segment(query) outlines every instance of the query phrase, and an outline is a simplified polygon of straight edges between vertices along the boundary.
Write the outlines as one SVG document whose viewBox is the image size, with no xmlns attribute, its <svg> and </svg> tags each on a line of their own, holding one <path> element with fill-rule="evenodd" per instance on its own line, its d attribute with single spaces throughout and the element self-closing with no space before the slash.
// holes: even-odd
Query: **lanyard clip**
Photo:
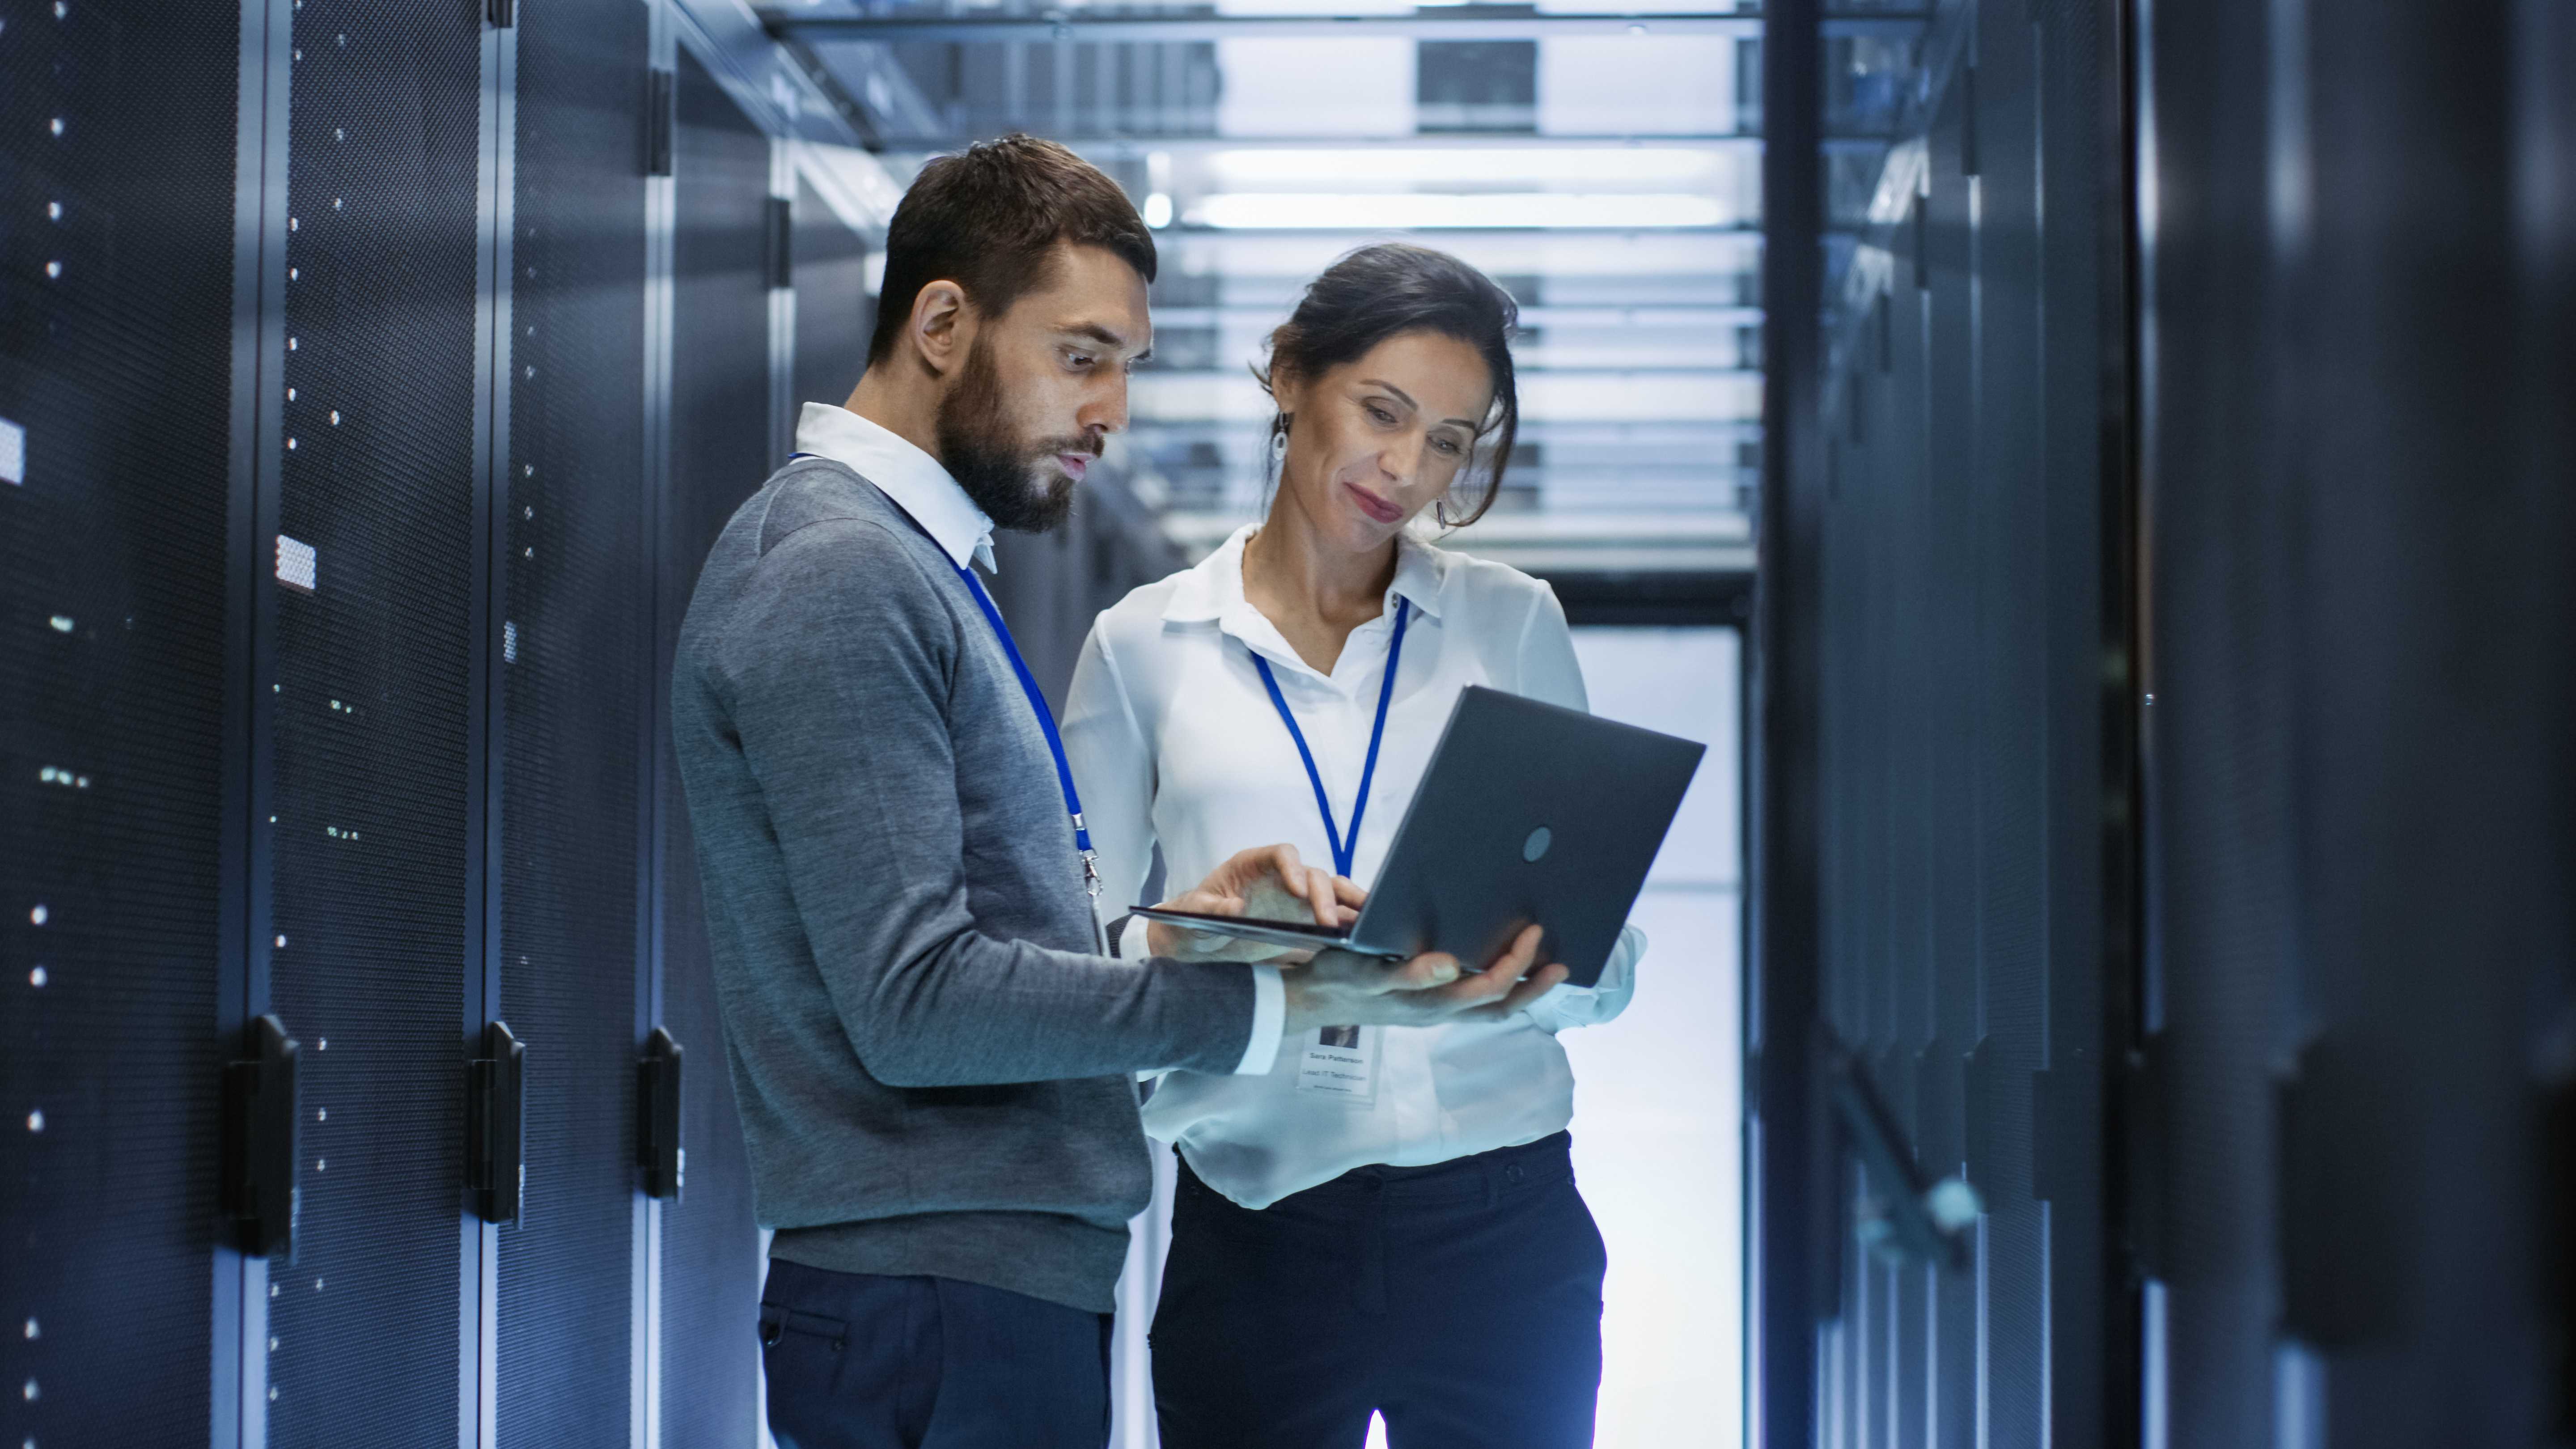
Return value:
<svg viewBox="0 0 2576 1449">
<path fill-rule="evenodd" d="M 1085 886 L 1088 895 L 1096 901 L 1102 892 L 1103 884 L 1096 866 L 1097 851 L 1085 849 L 1080 852 L 1082 862 Z"/>
</svg>

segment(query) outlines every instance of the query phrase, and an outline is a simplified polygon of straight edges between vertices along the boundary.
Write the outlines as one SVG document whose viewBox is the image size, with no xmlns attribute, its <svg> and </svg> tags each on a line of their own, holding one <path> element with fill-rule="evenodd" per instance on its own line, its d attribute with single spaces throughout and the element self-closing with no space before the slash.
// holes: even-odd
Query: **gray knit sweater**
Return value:
<svg viewBox="0 0 2576 1449">
<path fill-rule="evenodd" d="M 880 491 L 843 465 L 818 458 L 793 461 L 736 512 L 708 557 L 683 625 L 673 680 L 673 728 L 703 880 L 714 970 L 761 1223 L 777 1228 L 775 1256 L 836 1271 L 947 1276 L 1106 1313 L 1126 1249 L 1126 1221 L 1149 1202 L 1150 1171 L 1131 1072 L 1164 1066 L 1225 1073 L 1243 1057 L 1255 1006 L 1250 969 L 1238 964 L 1115 961 L 1090 955 L 1090 910 L 1049 750 L 1006 656 L 946 554 Z"/>
</svg>

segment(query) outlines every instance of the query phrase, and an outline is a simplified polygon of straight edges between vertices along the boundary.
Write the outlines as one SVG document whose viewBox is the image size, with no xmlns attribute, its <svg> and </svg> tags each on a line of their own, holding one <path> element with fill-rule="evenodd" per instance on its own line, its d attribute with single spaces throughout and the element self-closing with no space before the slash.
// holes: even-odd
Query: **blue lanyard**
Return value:
<svg viewBox="0 0 2576 1449">
<path fill-rule="evenodd" d="M 1002 615 L 970 567 L 950 562 L 965 583 L 1005 651 L 1024 694 L 1038 720 L 1050 751 L 1083 866 L 1085 889 L 1094 901 L 1095 929 L 1098 925 L 1096 902 L 1102 888 L 1093 847 L 1058 726 Z M 937 540 L 898 503 L 897 511 L 937 547 Z M 791 455 L 791 460 L 819 455 L 799 452 Z"/>
<path fill-rule="evenodd" d="M 1023 691 L 1042 728 L 1053 759 L 1066 809 L 1073 825 L 1077 847 L 1083 857 L 1087 884 L 1095 896 L 1099 889 L 1093 849 L 1056 721 L 1001 614 L 976 575 L 967 566 L 955 566 L 1004 648 Z"/>
<path fill-rule="evenodd" d="M 1346 839 L 1337 829 L 1327 793 L 1306 740 L 1288 706 L 1268 661 L 1256 652 L 1253 658 L 1270 698 L 1296 746 L 1308 776 L 1326 831 L 1337 875 L 1350 877 L 1359 833 L 1379 754 L 1409 616 L 1409 603 L 1399 597 L 1374 725 Z"/>
</svg>

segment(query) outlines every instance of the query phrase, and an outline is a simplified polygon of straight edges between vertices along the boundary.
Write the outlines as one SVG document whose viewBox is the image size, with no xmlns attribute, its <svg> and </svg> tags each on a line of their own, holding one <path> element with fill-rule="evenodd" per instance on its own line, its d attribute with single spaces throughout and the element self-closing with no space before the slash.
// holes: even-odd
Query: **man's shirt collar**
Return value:
<svg viewBox="0 0 2576 1449">
<path fill-rule="evenodd" d="M 872 483 L 923 528 L 960 568 L 973 560 L 989 572 L 997 569 L 991 545 L 992 523 L 937 460 L 906 439 L 875 422 L 835 405 L 809 402 L 802 407 L 794 449 L 844 464 Z"/>
</svg>

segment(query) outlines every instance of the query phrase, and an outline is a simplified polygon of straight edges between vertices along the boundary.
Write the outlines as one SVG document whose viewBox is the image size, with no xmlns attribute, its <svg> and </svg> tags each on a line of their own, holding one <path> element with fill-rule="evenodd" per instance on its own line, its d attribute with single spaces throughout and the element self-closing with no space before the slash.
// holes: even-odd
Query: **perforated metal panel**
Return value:
<svg viewBox="0 0 2576 1449">
<path fill-rule="evenodd" d="M 0 1443 L 180 1445 L 206 1442 L 218 1063 L 216 1012 L 222 792 L 232 194 L 238 31 L 229 9 L 134 12 L 11 1 L 0 5 L 0 1266 Z M 173 107 L 199 118 L 186 133 L 161 123 Z"/>
<path fill-rule="evenodd" d="M 646 549 L 644 366 L 645 184 L 640 158 L 649 12 L 628 0 L 558 0 L 523 7 L 517 29 L 517 187 L 511 244 L 510 445 L 498 495 L 503 509 L 502 809 L 499 962 L 502 1015 L 530 1046 L 523 1220 L 499 1233 L 496 1424 L 499 1445 L 546 1449 L 629 1444 L 632 1368 L 638 862 L 651 598 Z"/>
<path fill-rule="evenodd" d="M 2097 179 L 2116 134 L 2096 108 L 2101 39 L 2084 7 L 2047 5 L 1958 15 L 1926 44 L 1934 86 L 1914 116 L 1927 168 L 1913 213 L 1870 238 L 1891 260 L 1835 317 L 1831 473 L 1823 539 L 1822 728 L 1824 1003 L 1833 1029 L 1858 1053 L 1930 1178 L 1963 1171 L 1985 1198 L 1969 1272 L 1889 1265 L 1845 1237 L 1837 1319 L 1823 1338 L 1818 1420 L 1826 1444 L 1930 1446 L 2114 1442 L 2135 1423 L 2105 1386 L 2105 1362 L 2124 1340 L 2103 1287 L 2119 1268 L 2105 1251 L 2102 1182 L 2111 1140 L 2097 1081 L 2114 1020 L 2103 980 L 2126 969 L 2112 889 L 2124 862 L 2108 805 L 2127 785 L 2119 755 L 2106 749 L 2105 684 L 2120 663 L 2120 553 L 2103 531 L 2126 485 L 2103 443 L 2119 341 L 2095 303 L 2120 217 Z M 2034 1130 L 2043 1095 L 2076 1131 L 2049 1142 Z M 1846 1166 L 1847 1195 L 1879 1190 Z"/>
<path fill-rule="evenodd" d="M 470 651 L 473 531 L 479 18 L 470 6 L 378 0 L 303 0 L 294 12 L 288 199 L 284 446 L 277 488 L 278 531 L 313 548 L 310 590 L 264 579 L 276 596 L 272 813 L 273 1003 L 305 1045 L 299 1258 L 272 1270 L 271 1445 L 454 1445 L 458 1407 L 462 1007 L 468 965 Z"/>
<path fill-rule="evenodd" d="M 867 288 L 868 238 L 843 223 L 809 184 L 800 182 L 793 209 L 793 282 L 796 298 L 794 401 L 838 404 L 847 399 L 864 368 L 866 349 L 875 324 L 875 300 Z"/>
<path fill-rule="evenodd" d="M 2563 176 L 2575 31 L 2553 7 L 2475 4 L 2382 12 L 2158 5 L 2147 86 L 2159 192 L 2186 199 L 2149 216 L 2154 586 L 2156 982 L 2168 1040 L 2166 1405 L 2173 1445 L 2561 1444 L 2576 1432 L 2566 1355 L 2574 1295 L 2543 1266 L 2571 1262 L 2570 1141 L 2543 1135 L 2575 1079 L 2576 973 L 2567 882 L 2576 879 L 2576 722 L 2565 667 L 2576 614 L 2566 429 L 2568 220 Z"/>
<path fill-rule="evenodd" d="M 764 244 L 770 143 L 694 58 L 682 55 L 678 82 L 676 279 L 670 492 L 664 504 L 660 655 L 664 691 L 679 620 L 709 548 L 733 510 L 759 487 L 768 470 L 769 375 Z M 692 1053 L 683 1084 L 687 1185 L 683 1200 L 665 1210 L 663 1243 L 662 1412 L 666 1444 L 745 1445 L 753 1438 L 759 1260 L 745 1151 L 722 1048 L 687 813 L 676 770 L 666 762 L 663 780 L 664 853 L 660 926 L 664 1023 Z"/>
</svg>

